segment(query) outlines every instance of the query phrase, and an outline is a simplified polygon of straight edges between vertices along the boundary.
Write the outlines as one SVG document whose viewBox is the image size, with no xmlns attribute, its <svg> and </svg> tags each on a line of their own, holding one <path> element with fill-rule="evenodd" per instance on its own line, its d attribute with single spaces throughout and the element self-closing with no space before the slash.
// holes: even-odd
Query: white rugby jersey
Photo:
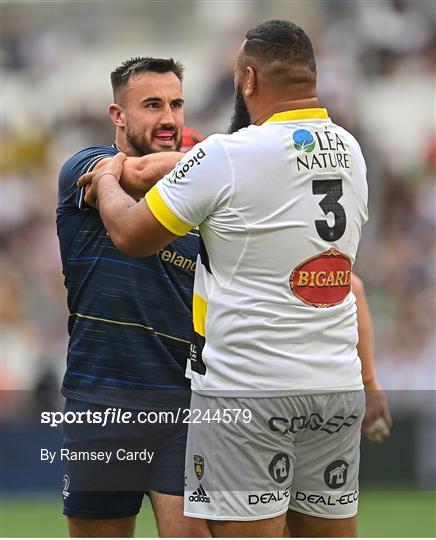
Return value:
<svg viewBox="0 0 436 540">
<path fill-rule="evenodd" d="M 192 390 L 205 395 L 279 396 L 303 393 L 346 391 L 362 389 L 361 368 L 356 349 L 358 339 L 355 298 L 350 291 L 350 271 L 354 262 L 363 224 L 367 219 L 366 166 L 358 143 L 348 132 L 332 123 L 325 109 L 306 109 L 283 112 L 274 115 L 261 126 L 252 126 L 231 135 L 214 135 L 194 147 L 177 166 L 146 195 L 148 206 L 157 219 L 171 232 L 182 235 L 198 224 L 203 242 L 197 263 L 193 303 L 194 338 L 191 346 Z"/>
</svg>

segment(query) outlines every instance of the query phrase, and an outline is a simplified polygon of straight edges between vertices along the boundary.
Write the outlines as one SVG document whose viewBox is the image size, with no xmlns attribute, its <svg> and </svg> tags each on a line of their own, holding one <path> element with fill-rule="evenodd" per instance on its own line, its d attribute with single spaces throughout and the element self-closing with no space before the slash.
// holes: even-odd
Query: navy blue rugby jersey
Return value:
<svg viewBox="0 0 436 540">
<path fill-rule="evenodd" d="M 76 183 L 81 174 L 91 170 L 99 160 L 118 153 L 116 146 L 97 146 L 84 149 L 73 156 L 62 167 L 59 178 L 59 191 L 57 213 L 57 228 L 70 313 L 68 322 L 69 340 L 67 356 L 67 367 L 62 387 L 63 396 L 98 404 L 137 408 L 171 406 L 184 406 L 189 404 L 190 384 L 184 375 L 192 325 L 191 314 L 193 282 L 199 242 L 198 230 L 194 230 L 152 256 L 140 259 L 127 258 L 114 246 L 96 210 L 83 203 L 83 190 L 76 187 Z"/>
</svg>

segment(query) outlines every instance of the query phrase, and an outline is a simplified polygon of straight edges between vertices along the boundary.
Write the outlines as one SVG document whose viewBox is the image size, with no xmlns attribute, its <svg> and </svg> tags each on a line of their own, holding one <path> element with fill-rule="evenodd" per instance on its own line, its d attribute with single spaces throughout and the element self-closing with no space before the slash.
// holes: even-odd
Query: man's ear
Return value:
<svg viewBox="0 0 436 540">
<path fill-rule="evenodd" d="M 109 106 L 108 111 L 108 113 L 111 119 L 114 124 L 115 125 L 120 128 L 124 128 L 125 126 L 125 114 L 123 109 L 119 104 L 113 103 Z"/>
<path fill-rule="evenodd" d="M 246 68 L 245 79 L 245 83 L 244 96 L 247 97 L 251 97 L 254 92 L 256 88 L 257 84 L 257 78 L 255 70 L 251 66 L 247 66 Z"/>
</svg>

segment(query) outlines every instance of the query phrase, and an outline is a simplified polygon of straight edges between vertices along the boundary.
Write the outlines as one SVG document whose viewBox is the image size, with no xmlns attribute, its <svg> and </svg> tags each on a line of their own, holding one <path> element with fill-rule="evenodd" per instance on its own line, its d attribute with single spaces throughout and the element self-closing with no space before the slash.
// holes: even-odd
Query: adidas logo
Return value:
<svg viewBox="0 0 436 540">
<path fill-rule="evenodd" d="M 204 489 L 201 484 L 200 484 L 197 490 L 193 492 L 191 496 L 189 496 L 189 501 L 194 502 L 199 502 L 210 503 L 210 499 L 207 495 Z"/>
</svg>

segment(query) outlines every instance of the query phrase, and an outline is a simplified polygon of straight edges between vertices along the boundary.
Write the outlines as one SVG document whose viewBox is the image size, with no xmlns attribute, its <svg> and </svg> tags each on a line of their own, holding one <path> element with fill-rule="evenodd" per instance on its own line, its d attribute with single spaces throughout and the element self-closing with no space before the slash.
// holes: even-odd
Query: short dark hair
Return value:
<svg viewBox="0 0 436 540">
<path fill-rule="evenodd" d="M 130 79 L 136 75 L 148 72 L 164 73 L 171 72 L 175 74 L 181 82 L 183 79 L 184 66 L 179 62 L 172 59 L 166 59 L 147 57 L 135 57 L 127 60 L 111 72 L 111 81 L 114 97 L 115 100 L 120 89 L 125 86 Z"/>
<path fill-rule="evenodd" d="M 289 21 L 283 20 L 272 20 L 262 23 L 251 29 L 246 34 L 246 40 L 244 50 L 246 55 L 259 57 L 266 62 L 281 61 L 285 63 L 297 63 L 307 65 L 311 71 L 316 72 L 316 64 L 312 45 L 309 38 L 302 28 Z"/>
</svg>

